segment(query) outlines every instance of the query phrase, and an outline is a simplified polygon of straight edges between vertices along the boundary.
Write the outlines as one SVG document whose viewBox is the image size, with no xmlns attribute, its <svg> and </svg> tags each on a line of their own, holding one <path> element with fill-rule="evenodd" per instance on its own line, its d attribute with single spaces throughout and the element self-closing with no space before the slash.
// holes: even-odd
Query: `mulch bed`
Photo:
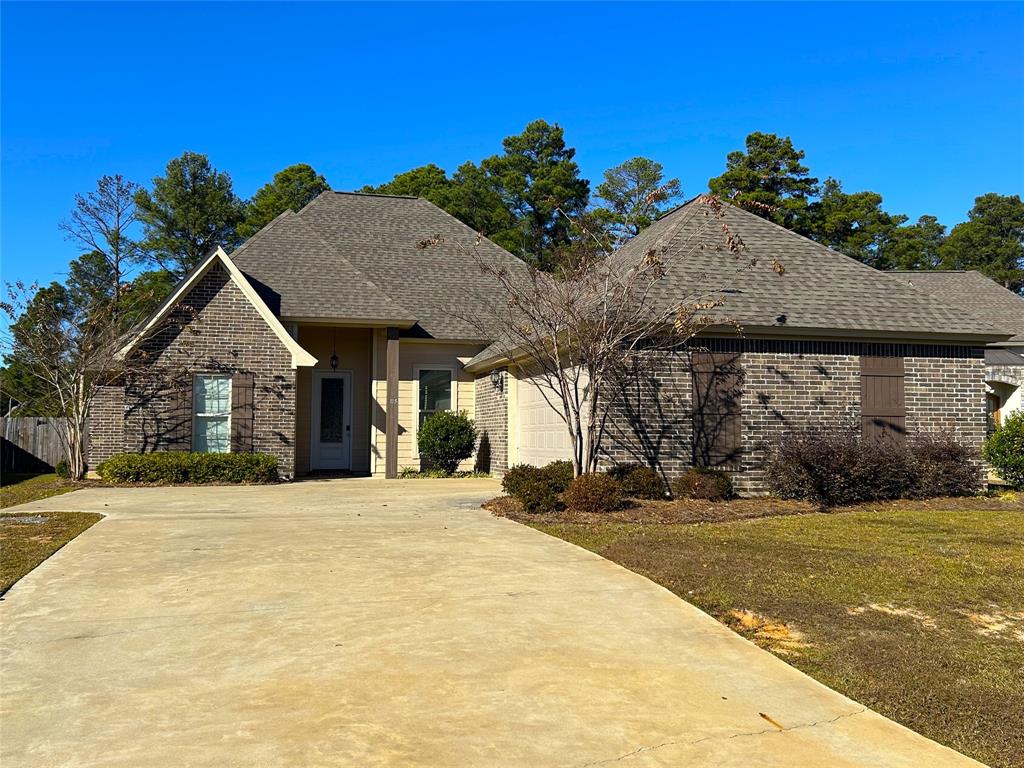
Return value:
<svg viewBox="0 0 1024 768">
<path fill-rule="evenodd" d="M 568 509 L 549 513 L 527 513 L 520 502 L 509 496 L 500 496 L 481 505 L 494 515 L 529 524 L 590 524 L 614 522 L 628 524 L 686 524 L 731 522 L 758 518 L 821 513 L 815 505 L 805 502 L 766 497 L 739 499 L 717 502 L 686 499 L 661 501 L 631 500 L 626 508 L 612 512 L 588 513 Z M 990 510 L 996 507 L 1024 511 L 1024 494 L 1019 494 L 1017 498 L 1002 499 L 993 497 L 943 498 L 878 502 L 828 510 L 833 513 L 870 509 L 932 510 L 939 511 Z"/>
</svg>

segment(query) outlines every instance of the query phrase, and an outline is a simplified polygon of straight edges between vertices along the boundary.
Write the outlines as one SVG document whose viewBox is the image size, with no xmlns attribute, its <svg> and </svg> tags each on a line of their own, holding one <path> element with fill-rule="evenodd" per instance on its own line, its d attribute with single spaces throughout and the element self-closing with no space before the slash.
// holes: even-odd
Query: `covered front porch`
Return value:
<svg viewBox="0 0 1024 768">
<path fill-rule="evenodd" d="M 346 472 L 392 478 L 398 476 L 401 467 L 420 467 L 415 437 L 418 424 L 434 410 L 464 410 L 472 419 L 475 409 L 474 377 L 463 370 L 464 364 L 483 348 L 481 344 L 419 338 L 412 332 L 393 327 L 363 327 L 317 323 L 292 323 L 288 329 L 303 348 L 316 358 L 316 366 L 297 369 L 296 383 L 295 474 L 299 476 L 322 471 Z"/>
</svg>

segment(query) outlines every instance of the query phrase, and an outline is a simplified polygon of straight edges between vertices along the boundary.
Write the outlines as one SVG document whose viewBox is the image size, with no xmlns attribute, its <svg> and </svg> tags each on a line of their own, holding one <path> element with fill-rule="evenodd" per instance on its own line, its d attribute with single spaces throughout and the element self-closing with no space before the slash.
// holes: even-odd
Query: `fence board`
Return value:
<svg viewBox="0 0 1024 768">
<path fill-rule="evenodd" d="M 65 450 L 58 428 L 63 419 L 41 417 L 0 417 L 0 432 L 2 432 L 2 446 L 0 450 L 0 471 L 16 473 L 42 472 L 52 470 L 57 463 L 65 458 Z"/>
</svg>

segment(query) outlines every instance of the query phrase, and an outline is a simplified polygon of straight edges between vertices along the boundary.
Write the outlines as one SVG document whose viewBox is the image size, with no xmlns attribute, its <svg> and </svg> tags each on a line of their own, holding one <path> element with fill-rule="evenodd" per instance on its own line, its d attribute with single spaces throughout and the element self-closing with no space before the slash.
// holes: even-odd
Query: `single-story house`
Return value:
<svg viewBox="0 0 1024 768">
<path fill-rule="evenodd" d="M 1004 418 L 1014 412 L 1024 410 L 1024 298 L 1000 285 L 977 271 L 965 271 L 897 272 L 911 285 L 926 292 L 949 306 L 991 323 L 1014 334 L 1008 340 L 990 343 L 985 350 L 986 374 L 986 393 L 989 431 L 994 430 Z"/>
<path fill-rule="evenodd" d="M 415 433 L 425 417 L 436 410 L 462 410 L 475 419 L 482 435 L 476 463 L 497 474 L 517 462 L 542 463 L 567 456 L 569 445 L 560 417 L 520 362 L 494 344 L 496 335 L 467 320 L 466 304 L 499 291 L 476 265 L 479 254 L 517 270 L 525 264 L 432 204 L 419 198 L 325 192 L 298 212 L 285 212 L 230 255 L 219 249 L 189 273 L 122 352 L 144 357 L 147 374 L 107 384 L 96 397 L 90 427 L 90 465 L 125 450 L 261 451 L 275 455 L 285 478 L 326 470 L 394 477 L 405 466 L 419 467 Z M 725 298 L 723 309 L 740 325 L 702 334 L 700 344 L 667 357 L 658 375 L 639 382 L 614 405 L 606 461 L 642 461 L 660 466 L 669 477 L 698 462 L 734 471 L 739 489 L 753 493 L 763 489 L 762 461 L 773 439 L 785 429 L 809 423 L 861 423 L 871 433 L 948 429 L 974 444 L 985 435 L 985 347 L 1010 335 L 905 284 L 738 208 L 726 205 L 725 218 L 759 264 L 738 274 L 715 248 L 695 252 L 687 243 L 715 233 L 689 230 L 695 219 L 685 206 L 662 218 L 625 246 L 616 259 L 657 248 L 671 267 L 658 289 L 666 302 L 708 276 Z"/>
</svg>

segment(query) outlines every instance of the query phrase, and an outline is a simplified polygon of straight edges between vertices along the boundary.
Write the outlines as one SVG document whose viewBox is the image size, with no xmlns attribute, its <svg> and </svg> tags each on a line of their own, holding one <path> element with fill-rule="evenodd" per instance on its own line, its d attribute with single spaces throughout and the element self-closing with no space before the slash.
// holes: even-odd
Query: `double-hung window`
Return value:
<svg viewBox="0 0 1024 768">
<path fill-rule="evenodd" d="M 194 380 L 193 397 L 193 450 L 197 452 L 214 453 L 230 453 L 231 377 L 220 375 L 197 375 Z"/>
<path fill-rule="evenodd" d="M 455 408 L 454 395 L 453 369 L 436 369 L 420 368 L 418 372 L 418 416 L 417 427 L 422 426 L 427 417 L 439 411 L 450 411 Z"/>
</svg>

